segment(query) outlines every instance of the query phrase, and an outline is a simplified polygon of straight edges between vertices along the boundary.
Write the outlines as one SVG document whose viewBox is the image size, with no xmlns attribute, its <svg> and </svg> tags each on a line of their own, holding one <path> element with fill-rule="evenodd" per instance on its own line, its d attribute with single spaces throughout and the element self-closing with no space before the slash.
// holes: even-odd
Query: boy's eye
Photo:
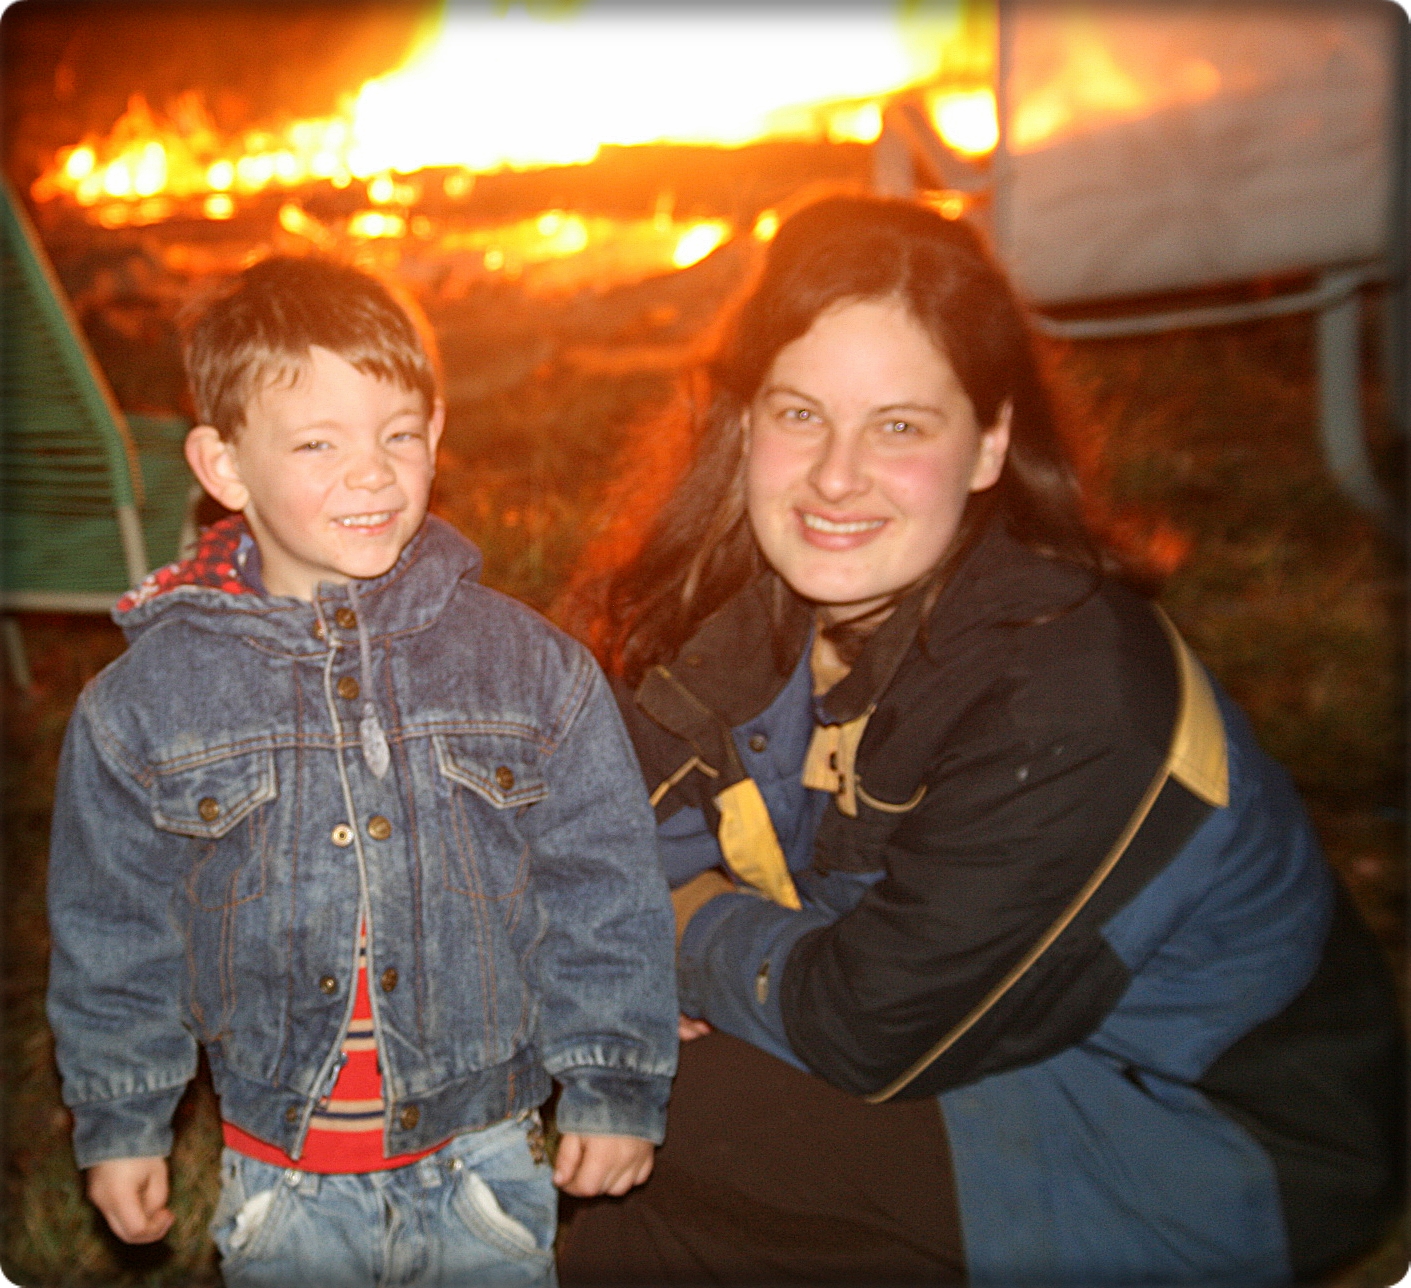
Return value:
<svg viewBox="0 0 1411 1288">
<path fill-rule="evenodd" d="M 298 444 L 295 449 L 297 452 L 316 452 L 327 448 L 331 445 L 325 440 L 308 440 Z"/>
</svg>

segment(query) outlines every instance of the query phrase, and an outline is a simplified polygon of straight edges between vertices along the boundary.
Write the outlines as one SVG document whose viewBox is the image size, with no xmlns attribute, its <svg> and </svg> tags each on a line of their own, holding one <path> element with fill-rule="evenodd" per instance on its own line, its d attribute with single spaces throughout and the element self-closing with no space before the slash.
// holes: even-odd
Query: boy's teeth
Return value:
<svg viewBox="0 0 1411 1288">
<path fill-rule="evenodd" d="M 340 525 L 352 527 L 376 526 L 387 521 L 391 518 L 391 511 L 382 513 L 341 517 L 337 521 Z"/>
<path fill-rule="evenodd" d="M 805 526 L 817 531 L 832 534 L 854 534 L 879 528 L 886 521 L 881 518 L 842 522 L 834 522 L 814 513 L 804 512 L 802 518 Z"/>
</svg>

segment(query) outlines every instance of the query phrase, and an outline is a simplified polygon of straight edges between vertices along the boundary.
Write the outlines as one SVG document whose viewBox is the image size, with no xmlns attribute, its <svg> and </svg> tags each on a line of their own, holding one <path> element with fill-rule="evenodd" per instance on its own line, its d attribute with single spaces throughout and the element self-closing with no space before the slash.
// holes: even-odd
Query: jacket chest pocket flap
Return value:
<svg viewBox="0 0 1411 1288">
<path fill-rule="evenodd" d="M 504 737 L 467 735 L 457 736 L 437 735 L 433 739 L 437 768 L 444 778 L 467 788 L 498 810 L 530 805 L 547 797 L 548 788 L 536 763 L 528 754 L 529 749 L 523 740 Z"/>
<path fill-rule="evenodd" d="M 152 812 L 154 824 L 162 830 L 204 840 L 219 840 L 257 808 L 277 796 L 275 757 L 272 749 L 234 755 L 190 767 L 159 773 L 153 789 Z"/>
</svg>

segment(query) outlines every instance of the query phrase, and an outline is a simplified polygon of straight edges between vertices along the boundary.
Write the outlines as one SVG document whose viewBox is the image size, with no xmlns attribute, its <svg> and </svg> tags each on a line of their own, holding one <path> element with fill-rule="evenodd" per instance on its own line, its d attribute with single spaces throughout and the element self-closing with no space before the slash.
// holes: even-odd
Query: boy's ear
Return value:
<svg viewBox="0 0 1411 1288">
<path fill-rule="evenodd" d="M 433 464 L 438 445 L 445 425 L 446 407 L 443 399 L 437 398 L 433 404 L 431 414 L 428 420 L 428 441 L 430 454 L 433 460 Z"/>
<path fill-rule="evenodd" d="M 198 425 L 189 431 L 185 441 L 185 454 L 187 462 L 203 488 L 227 510 L 242 511 L 249 501 L 249 493 L 242 481 L 231 450 L 232 444 L 222 438 L 217 429 L 208 425 Z"/>
</svg>

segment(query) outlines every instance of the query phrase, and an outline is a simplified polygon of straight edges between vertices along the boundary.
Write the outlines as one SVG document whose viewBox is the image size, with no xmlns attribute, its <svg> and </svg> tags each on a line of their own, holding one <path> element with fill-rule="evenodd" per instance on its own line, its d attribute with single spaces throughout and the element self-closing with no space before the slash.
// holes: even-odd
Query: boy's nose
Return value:
<svg viewBox="0 0 1411 1288">
<path fill-rule="evenodd" d="M 362 490 L 376 491 L 388 486 L 395 481 L 395 472 L 388 454 L 379 448 L 362 454 L 350 464 L 346 480 L 348 487 Z"/>
</svg>

